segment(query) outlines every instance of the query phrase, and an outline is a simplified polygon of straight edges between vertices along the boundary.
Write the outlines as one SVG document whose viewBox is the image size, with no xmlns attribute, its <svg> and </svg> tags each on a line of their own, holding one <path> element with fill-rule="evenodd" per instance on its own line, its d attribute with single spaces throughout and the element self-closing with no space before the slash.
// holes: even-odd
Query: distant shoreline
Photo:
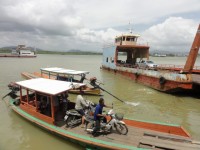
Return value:
<svg viewBox="0 0 200 150">
<path fill-rule="evenodd" d="M 102 55 L 102 52 L 94 52 L 84 51 L 86 52 L 82 51 L 73 51 L 75 52 L 71 51 L 66 52 L 52 51 L 38 50 L 37 49 L 36 54 L 50 54 L 65 55 Z M 4 49 L 0 48 L 0 53 L 3 54 L 1 53 L 6 54 L 11 54 L 11 50 L 9 49 Z M 186 56 L 182 56 L 184 55 L 178 56 L 175 54 L 168 54 L 164 57 L 188 57 Z M 155 57 L 157 57 L 151 54 L 150 56 Z M 199 57 L 200 55 L 199 53 L 197 57 Z"/>
</svg>

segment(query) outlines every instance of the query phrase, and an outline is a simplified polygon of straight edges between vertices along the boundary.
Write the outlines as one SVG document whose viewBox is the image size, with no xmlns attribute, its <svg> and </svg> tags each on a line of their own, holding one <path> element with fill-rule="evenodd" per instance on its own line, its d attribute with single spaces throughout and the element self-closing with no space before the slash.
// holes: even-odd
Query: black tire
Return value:
<svg viewBox="0 0 200 150">
<path fill-rule="evenodd" d="M 159 79 L 159 83 L 162 85 L 165 84 L 166 80 L 162 75 Z"/>
<path fill-rule="evenodd" d="M 139 75 L 139 73 L 137 71 L 135 74 L 136 79 Z"/>
<path fill-rule="evenodd" d="M 66 121 L 66 127 L 72 127 L 73 125 L 73 121 L 77 118 L 74 116 L 69 116 Z"/>
<path fill-rule="evenodd" d="M 121 123 L 119 123 L 116 125 L 116 129 L 120 134 L 125 135 L 128 133 L 128 129 L 126 125 Z"/>
</svg>

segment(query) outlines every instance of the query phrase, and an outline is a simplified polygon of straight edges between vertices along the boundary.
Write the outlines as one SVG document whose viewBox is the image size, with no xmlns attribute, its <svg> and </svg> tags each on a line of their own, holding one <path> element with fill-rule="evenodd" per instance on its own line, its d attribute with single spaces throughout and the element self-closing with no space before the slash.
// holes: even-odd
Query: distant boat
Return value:
<svg viewBox="0 0 200 150">
<path fill-rule="evenodd" d="M 11 54 L 0 54 L 0 57 L 15 57 L 26 58 L 30 58 L 38 56 L 36 55 L 36 51 L 34 50 L 30 50 L 32 49 L 28 48 L 24 45 L 18 45 L 17 48 L 12 50 Z"/>
<path fill-rule="evenodd" d="M 141 68 L 137 64 L 140 62 L 145 62 L 144 59 L 149 60 L 149 51 L 150 47 L 146 44 L 138 44 L 137 41 L 140 35 L 136 34 L 132 34 L 132 32 L 127 34 L 123 34 L 115 38 L 115 42 L 112 44 L 106 44 L 103 49 L 103 55 L 102 66 L 101 68 L 117 74 L 118 73 L 126 76 L 137 82 L 145 85 L 160 91 L 171 93 L 187 91 L 194 92 L 199 94 L 200 84 L 200 67 L 194 67 L 195 62 L 197 57 L 200 45 L 200 24 L 193 43 L 191 48 L 190 53 L 184 67 L 179 65 L 171 64 L 173 65 L 160 65 L 153 68 L 149 68 L 148 66 Z"/>
<path fill-rule="evenodd" d="M 155 54 L 152 56 L 157 57 L 166 57 L 168 55 L 164 54 Z"/>
<path fill-rule="evenodd" d="M 177 125 L 173 125 L 161 123 L 153 123 L 144 121 L 140 121 L 128 119 L 123 119 L 127 126 L 129 131 L 127 135 L 122 135 L 115 132 L 115 130 L 108 134 L 94 137 L 79 126 L 72 128 L 66 128 L 62 106 L 63 104 L 61 103 L 63 100 L 61 95 L 66 94 L 72 87 L 73 89 L 71 82 L 53 80 L 41 78 L 33 79 L 16 82 L 15 83 L 18 87 L 20 95 L 16 98 L 11 97 L 9 103 L 10 103 L 9 107 L 13 109 L 16 113 L 30 122 L 35 125 L 49 132 L 62 138 L 80 145 L 88 149 L 93 149 L 98 150 L 102 149 L 109 150 L 107 149 L 118 150 L 142 150 L 146 149 L 179 150 L 200 150 L 200 145 L 199 141 L 194 141 L 191 137 L 183 127 Z M 67 105 L 67 110 L 74 109 L 76 104 L 70 100 Z M 83 84 L 73 83 L 77 86 L 83 86 Z M 21 122 L 18 122 L 19 125 Z"/>
</svg>

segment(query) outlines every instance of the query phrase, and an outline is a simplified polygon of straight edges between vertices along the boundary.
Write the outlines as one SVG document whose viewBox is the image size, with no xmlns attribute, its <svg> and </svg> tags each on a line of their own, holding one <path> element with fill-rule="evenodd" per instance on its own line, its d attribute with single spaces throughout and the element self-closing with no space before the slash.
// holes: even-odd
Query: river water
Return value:
<svg viewBox="0 0 200 150">
<path fill-rule="evenodd" d="M 47 67 L 60 67 L 77 70 L 85 70 L 90 71 L 89 77 L 97 76 L 98 81 L 102 82 L 101 86 L 108 91 L 122 100 L 127 102 L 127 104 L 123 103 L 104 92 L 102 93 L 107 105 L 111 105 L 113 102 L 115 112 L 119 112 L 124 113 L 125 117 L 141 120 L 145 120 L 153 122 L 161 122 L 173 124 L 178 124 L 184 127 L 192 136 L 195 140 L 200 140 L 200 99 L 191 96 L 183 95 L 173 95 L 162 93 L 137 83 L 123 76 L 114 74 L 100 69 L 102 56 L 88 55 L 38 55 L 38 58 L 0 58 L 0 97 L 2 97 L 9 92 L 7 85 L 12 81 L 18 81 L 23 80 L 20 74 L 22 72 L 32 72 L 39 71 L 40 68 Z M 36 149 L 41 150 L 46 149 L 50 150 L 83 149 L 82 147 L 62 139 L 43 130 L 35 126 L 16 114 L 11 110 L 6 102 L 10 99 L 8 97 L 3 100 L 0 99 L 0 150 L 34 150 Z M 151 59 L 160 64 L 171 64 L 184 65 L 186 58 L 184 57 L 152 57 Z M 95 96 L 85 96 L 86 98 L 95 102 L 98 102 L 99 97 Z M 76 97 L 75 95 L 70 95 L 68 99 L 74 101 Z M 196 65 L 200 66 L 200 59 L 198 58 L 196 62 Z"/>
</svg>

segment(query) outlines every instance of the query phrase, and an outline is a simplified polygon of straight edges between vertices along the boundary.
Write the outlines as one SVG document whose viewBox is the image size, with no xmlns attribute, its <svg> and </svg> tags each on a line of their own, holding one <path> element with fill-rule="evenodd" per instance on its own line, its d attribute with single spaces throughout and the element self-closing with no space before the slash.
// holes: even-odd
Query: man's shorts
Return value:
<svg viewBox="0 0 200 150">
<path fill-rule="evenodd" d="M 83 116 L 85 116 L 85 113 L 83 109 L 78 109 L 80 110 L 76 110 Z"/>
</svg>

